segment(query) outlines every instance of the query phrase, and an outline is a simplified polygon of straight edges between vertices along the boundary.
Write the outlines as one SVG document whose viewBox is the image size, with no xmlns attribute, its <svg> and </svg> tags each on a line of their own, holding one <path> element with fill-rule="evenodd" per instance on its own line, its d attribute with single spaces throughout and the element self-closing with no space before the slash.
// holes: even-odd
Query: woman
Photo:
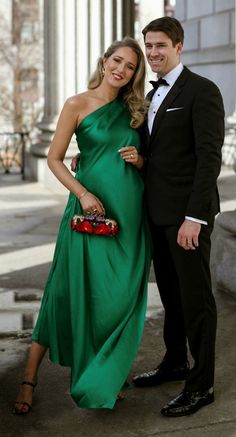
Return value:
<svg viewBox="0 0 236 437">
<path fill-rule="evenodd" d="M 142 124 L 145 114 L 144 89 L 145 67 L 143 54 L 138 44 L 130 37 L 112 44 L 98 63 L 97 68 L 89 83 L 88 90 L 67 100 L 61 113 L 48 156 L 48 165 L 53 173 L 70 192 L 69 200 L 61 224 L 52 265 L 34 332 L 24 376 L 14 410 L 15 414 L 27 414 L 31 408 L 33 390 L 37 382 L 37 371 L 47 348 L 52 362 L 71 367 L 71 396 L 80 407 L 91 408 L 113 408 L 130 370 L 142 336 L 145 316 L 147 283 L 150 264 L 149 238 L 143 214 L 143 183 L 138 171 L 143 166 L 143 160 L 138 151 L 140 144 L 137 128 Z M 118 234 L 113 237 L 90 235 L 72 231 L 70 227 L 71 219 L 75 213 L 81 214 L 86 212 L 115 218 L 119 225 Z M 74 132 L 81 152 L 79 168 L 74 178 L 62 162 Z"/>
</svg>

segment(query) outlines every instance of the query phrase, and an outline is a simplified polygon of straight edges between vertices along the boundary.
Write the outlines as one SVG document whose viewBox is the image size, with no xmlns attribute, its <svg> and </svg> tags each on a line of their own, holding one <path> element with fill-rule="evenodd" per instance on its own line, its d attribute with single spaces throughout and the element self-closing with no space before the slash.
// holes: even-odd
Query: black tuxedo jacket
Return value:
<svg viewBox="0 0 236 437">
<path fill-rule="evenodd" d="M 212 219 L 219 210 L 219 197 L 216 182 L 221 166 L 221 149 L 224 138 L 224 110 L 222 97 L 218 88 L 213 82 L 194 73 L 184 67 L 183 71 L 167 95 L 156 114 L 151 134 L 150 136 L 146 121 L 141 130 L 142 149 L 141 153 L 146 157 L 145 175 L 146 198 L 150 215 L 155 224 L 168 225 L 180 223 L 188 216 L 208 221 Z M 154 91 L 150 91 L 147 97 L 151 98 Z"/>
</svg>

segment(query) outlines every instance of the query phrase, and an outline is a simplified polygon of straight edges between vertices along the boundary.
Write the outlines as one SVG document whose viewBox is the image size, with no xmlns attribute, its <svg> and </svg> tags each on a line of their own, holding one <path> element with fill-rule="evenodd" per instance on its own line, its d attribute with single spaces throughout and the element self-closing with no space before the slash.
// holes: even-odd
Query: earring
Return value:
<svg viewBox="0 0 236 437">
<path fill-rule="evenodd" d="M 105 71 L 104 65 L 103 67 L 102 65 L 101 72 L 101 76 L 104 77 Z"/>
</svg>

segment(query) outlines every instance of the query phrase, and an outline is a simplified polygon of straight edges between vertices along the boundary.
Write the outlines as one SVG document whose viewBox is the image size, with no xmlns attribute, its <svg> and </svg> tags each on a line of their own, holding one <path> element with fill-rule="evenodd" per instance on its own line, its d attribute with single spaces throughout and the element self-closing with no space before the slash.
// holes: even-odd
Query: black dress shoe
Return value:
<svg viewBox="0 0 236 437">
<path fill-rule="evenodd" d="M 132 382 L 138 387 L 145 387 L 156 386 L 166 382 L 173 381 L 182 381 L 186 379 L 187 374 L 189 370 L 189 365 L 190 364 L 186 363 L 181 366 L 176 367 L 169 370 L 162 362 L 158 368 L 151 371 L 134 377 Z"/>
<path fill-rule="evenodd" d="M 170 417 L 178 417 L 193 414 L 201 408 L 213 402 L 214 402 L 214 395 L 213 388 L 204 392 L 195 391 L 189 392 L 191 391 L 184 391 L 174 399 L 171 401 L 161 409 L 161 413 L 165 416 Z"/>
</svg>

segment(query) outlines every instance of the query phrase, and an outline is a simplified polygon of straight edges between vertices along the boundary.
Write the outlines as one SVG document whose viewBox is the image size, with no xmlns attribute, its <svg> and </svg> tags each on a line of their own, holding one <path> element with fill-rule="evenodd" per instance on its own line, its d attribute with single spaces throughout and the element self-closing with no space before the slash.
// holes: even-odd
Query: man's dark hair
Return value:
<svg viewBox="0 0 236 437">
<path fill-rule="evenodd" d="M 184 37 L 184 31 L 182 26 L 178 20 L 172 17 L 165 16 L 154 20 L 149 23 L 142 31 L 145 41 L 145 39 L 147 32 L 164 32 L 171 40 L 174 47 L 175 47 L 177 43 L 181 42 L 183 45 Z"/>
</svg>

